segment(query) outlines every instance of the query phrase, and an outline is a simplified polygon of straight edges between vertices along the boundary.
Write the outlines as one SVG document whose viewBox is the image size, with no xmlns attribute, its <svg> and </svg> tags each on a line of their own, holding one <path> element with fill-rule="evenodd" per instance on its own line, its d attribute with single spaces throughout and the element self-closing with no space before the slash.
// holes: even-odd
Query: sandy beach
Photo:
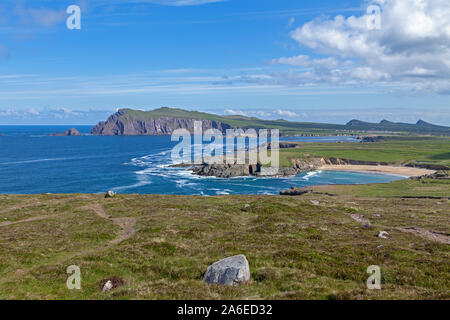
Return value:
<svg viewBox="0 0 450 320">
<path fill-rule="evenodd" d="M 425 175 L 434 173 L 436 171 L 427 169 L 406 167 L 398 166 L 381 166 L 359 165 L 325 165 L 321 167 L 320 166 L 319 170 L 342 171 L 366 172 L 373 173 L 390 174 L 403 176 L 408 177 L 413 177 Z"/>
</svg>

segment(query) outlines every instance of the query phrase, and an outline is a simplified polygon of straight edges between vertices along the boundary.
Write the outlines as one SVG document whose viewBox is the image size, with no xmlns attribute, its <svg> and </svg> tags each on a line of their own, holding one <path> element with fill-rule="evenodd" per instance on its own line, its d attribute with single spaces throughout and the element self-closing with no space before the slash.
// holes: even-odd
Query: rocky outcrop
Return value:
<svg viewBox="0 0 450 320">
<path fill-rule="evenodd" d="M 434 173 L 421 176 L 417 177 L 411 177 L 410 179 L 416 180 L 429 179 L 450 179 L 450 172 L 446 170 L 441 170 Z"/>
<path fill-rule="evenodd" d="M 280 195 L 289 196 L 297 196 L 309 193 L 313 192 L 312 191 L 312 190 L 301 188 L 291 187 L 291 189 L 285 190 L 280 192 Z"/>
<path fill-rule="evenodd" d="M 221 178 L 229 178 L 246 176 L 269 177 L 277 177 L 290 176 L 295 175 L 302 172 L 296 168 L 292 167 L 265 167 L 258 163 L 259 164 L 205 164 L 190 166 L 193 173 L 200 176 L 211 176 Z"/>
<path fill-rule="evenodd" d="M 370 142 L 368 143 L 378 142 L 383 139 L 383 136 L 360 136 L 362 137 L 357 137 L 358 141 L 359 139 L 361 143 L 365 143 Z"/>
<path fill-rule="evenodd" d="M 205 163 L 197 165 L 183 164 L 176 165 L 173 167 L 190 167 L 194 174 L 202 176 L 212 176 L 222 178 L 229 178 L 245 176 L 270 177 L 275 177 L 292 176 L 304 172 L 314 171 L 326 165 L 359 165 L 382 166 L 391 165 L 387 162 L 383 162 L 365 161 L 336 158 L 310 158 L 292 159 L 292 167 L 266 167 L 259 164 L 254 165 L 244 164 L 209 164 Z"/>
<path fill-rule="evenodd" d="M 409 162 L 411 163 L 405 164 L 406 167 L 419 168 L 433 170 L 450 170 L 450 168 L 444 165 L 429 164 L 413 162 Z"/>
<path fill-rule="evenodd" d="M 203 164 L 201 165 L 197 165 L 192 168 L 193 173 L 197 175 L 204 176 L 212 176 L 222 178 L 230 178 L 234 177 L 254 175 L 258 171 L 260 166 L 256 165 L 237 164 L 231 165 L 233 164 Z"/>
<path fill-rule="evenodd" d="M 330 157 L 332 158 L 325 158 L 327 159 L 322 158 L 321 161 L 324 165 L 359 165 L 380 166 L 385 166 L 392 165 L 392 163 L 386 162 L 369 161 L 357 160 L 344 159 L 340 158 L 336 158 Z"/>
<path fill-rule="evenodd" d="M 70 128 L 72 129 L 66 131 L 63 133 L 54 133 L 49 136 L 81 136 L 81 134 L 77 129 L 73 128 Z"/>
<path fill-rule="evenodd" d="M 106 122 L 103 121 L 96 125 L 92 130 L 92 134 L 97 135 L 105 135 L 109 136 L 122 135 L 126 135 L 130 136 L 135 135 L 170 135 L 177 129 L 186 129 L 192 133 L 194 130 L 194 121 L 202 121 L 202 130 L 216 129 L 224 133 L 227 129 L 231 129 L 231 126 L 214 120 L 194 119 L 171 117 L 144 118 L 136 117 L 126 109 L 122 109 L 108 118 Z"/>
<path fill-rule="evenodd" d="M 248 261 L 244 255 L 238 255 L 232 257 L 226 258 L 217 262 L 208 267 L 204 276 L 204 282 L 210 284 L 215 284 L 226 285 L 230 286 L 248 282 L 250 279 L 250 270 Z"/>
</svg>

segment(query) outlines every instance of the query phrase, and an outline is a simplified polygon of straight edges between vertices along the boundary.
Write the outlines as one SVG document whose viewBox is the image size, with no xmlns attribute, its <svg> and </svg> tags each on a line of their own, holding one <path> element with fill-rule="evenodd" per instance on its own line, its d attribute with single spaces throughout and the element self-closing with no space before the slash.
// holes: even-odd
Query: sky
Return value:
<svg viewBox="0 0 450 320">
<path fill-rule="evenodd" d="M 0 124 L 96 124 L 121 107 L 149 110 L 164 106 L 229 115 L 239 114 L 267 119 L 285 119 L 291 121 L 345 123 L 353 118 L 374 122 L 384 120 L 413 123 L 420 119 L 442 125 L 450 125 L 450 0 L 346 0 L 340 1 L 320 0 L 1 0 L 0 5 Z M 71 16 L 66 11 L 71 4 L 81 8 L 81 29 L 67 29 L 67 19 Z"/>
</svg>

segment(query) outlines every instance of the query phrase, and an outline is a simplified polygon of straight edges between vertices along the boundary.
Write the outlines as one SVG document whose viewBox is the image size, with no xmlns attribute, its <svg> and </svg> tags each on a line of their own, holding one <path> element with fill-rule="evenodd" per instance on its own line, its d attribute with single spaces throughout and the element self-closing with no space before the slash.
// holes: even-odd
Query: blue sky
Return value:
<svg viewBox="0 0 450 320">
<path fill-rule="evenodd" d="M 58 0 L 3 0 L 0 5 L 0 124 L 92 124 L 104 119 L 118 108 L 129 107 L 146 110 L 165 106 L 225 114 L 241 114 L 269 119 L 282 118 L 293 121 L 308 121 L 344 123 L 353 118 L 371 121 L 389 120 L 411 122 L 421 119 L 450 126 L 450 3 L 446 0 L 311 1 L 307 0 L 132 0 Z M 68 30 L 66 26 L 66 8 L 74 3 L 81 7 L 81 30 Z M 369 4 L 380 7 L 381 28 L 374 30 L 367 27 Z"/>
</svg>

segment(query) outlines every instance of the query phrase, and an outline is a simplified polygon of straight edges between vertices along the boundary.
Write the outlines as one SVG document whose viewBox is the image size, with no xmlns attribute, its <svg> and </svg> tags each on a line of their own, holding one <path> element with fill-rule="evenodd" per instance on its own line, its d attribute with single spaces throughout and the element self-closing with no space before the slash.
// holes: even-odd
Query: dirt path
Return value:
<svg viewBox="0 0 450 320">
<path fill-rule="evenodd" d="M 44 266 L 53 265 L 79 257 L 103 251 L 124 241 L 132 237 L 136 232 L 135 228 L 136 220 L 137 219 L 129 217 L 119 218 L 113 218 L 105 212 L 101 205 L 95 204 L 91 204 L 80 208 L 94 211 L 99 217 L 112 221 L 115 224 L 121 227 L 121 231 L 115 239 L 111 240 L 107 246 L 92 248 L 75 253 L 69 256 L 64 257 L 58 261 L 54 261 L 50 263 L 46 263 L 27 269 L 21 269 L 17 270 L 13 273 L 13 277 L 23 276 L 37 268 Z M 52 216 L 40 216 L 14 222 L 3 223 L 0 226 L 31 221 L 37 221 L 58 216 L 60 215 L 54 215 Z M 4 279 L 0 279 L 0 284 L 2 284 L 10 278 L 5 277 Z"/>
<path fill-rule="evenodd" d="M 420 228 L 412 227 L 410 227 L 406 228 L 395 228 L 401 232 L 412 233 L 420 237 L 439 242 L 447 244 L 450 244 L 450 235 L 446 234 L 446 233 L 428 230 Z"/>
<path fill-rule="evenodd" d="M 55 218 L 60 216 L 63 214 L 57 214 L 53 215 L 43 215 L 25 219 L 16 221 L 9 221 L 0 223 L 0 227 L 8 226 L 23 223 L 37 221 L 42 220 Z"/>
<path fill-rule="evenodd" d="M 100 217 L 111 221 L 122 229 L 118 236 L 114 239 L 110 241 L 110 245 L 116 245 L 127 239 L 131 238 L 135 233 L 135 229 L 136 219 L 134 218 L 113 218 L 107 214 L 101 206 L 97 204 L 92 204 L 87 206 L 83 207 L 83 209 L 89 209 L 93 211 Z"/>
<path fill-rule="evenodd" d="M 425 239 L 442 243 L 446 244 L 450 244 L 450 235 L 446 234 L 446 233 L 429 230 L 424 229 L 415 227 L 410 227 L 404 228 L 396 227 L 393 229 L 400 231 L 400 232 L 411 233 Z M 370 220 L 364 219 L 364 216 L 355 214 L 351 214 L 350 217 L 354 220 L 361 223 L 366 224 L 370 224 Z M 391 228 L 385 227 L 389 230 Z"/>
</svg>

